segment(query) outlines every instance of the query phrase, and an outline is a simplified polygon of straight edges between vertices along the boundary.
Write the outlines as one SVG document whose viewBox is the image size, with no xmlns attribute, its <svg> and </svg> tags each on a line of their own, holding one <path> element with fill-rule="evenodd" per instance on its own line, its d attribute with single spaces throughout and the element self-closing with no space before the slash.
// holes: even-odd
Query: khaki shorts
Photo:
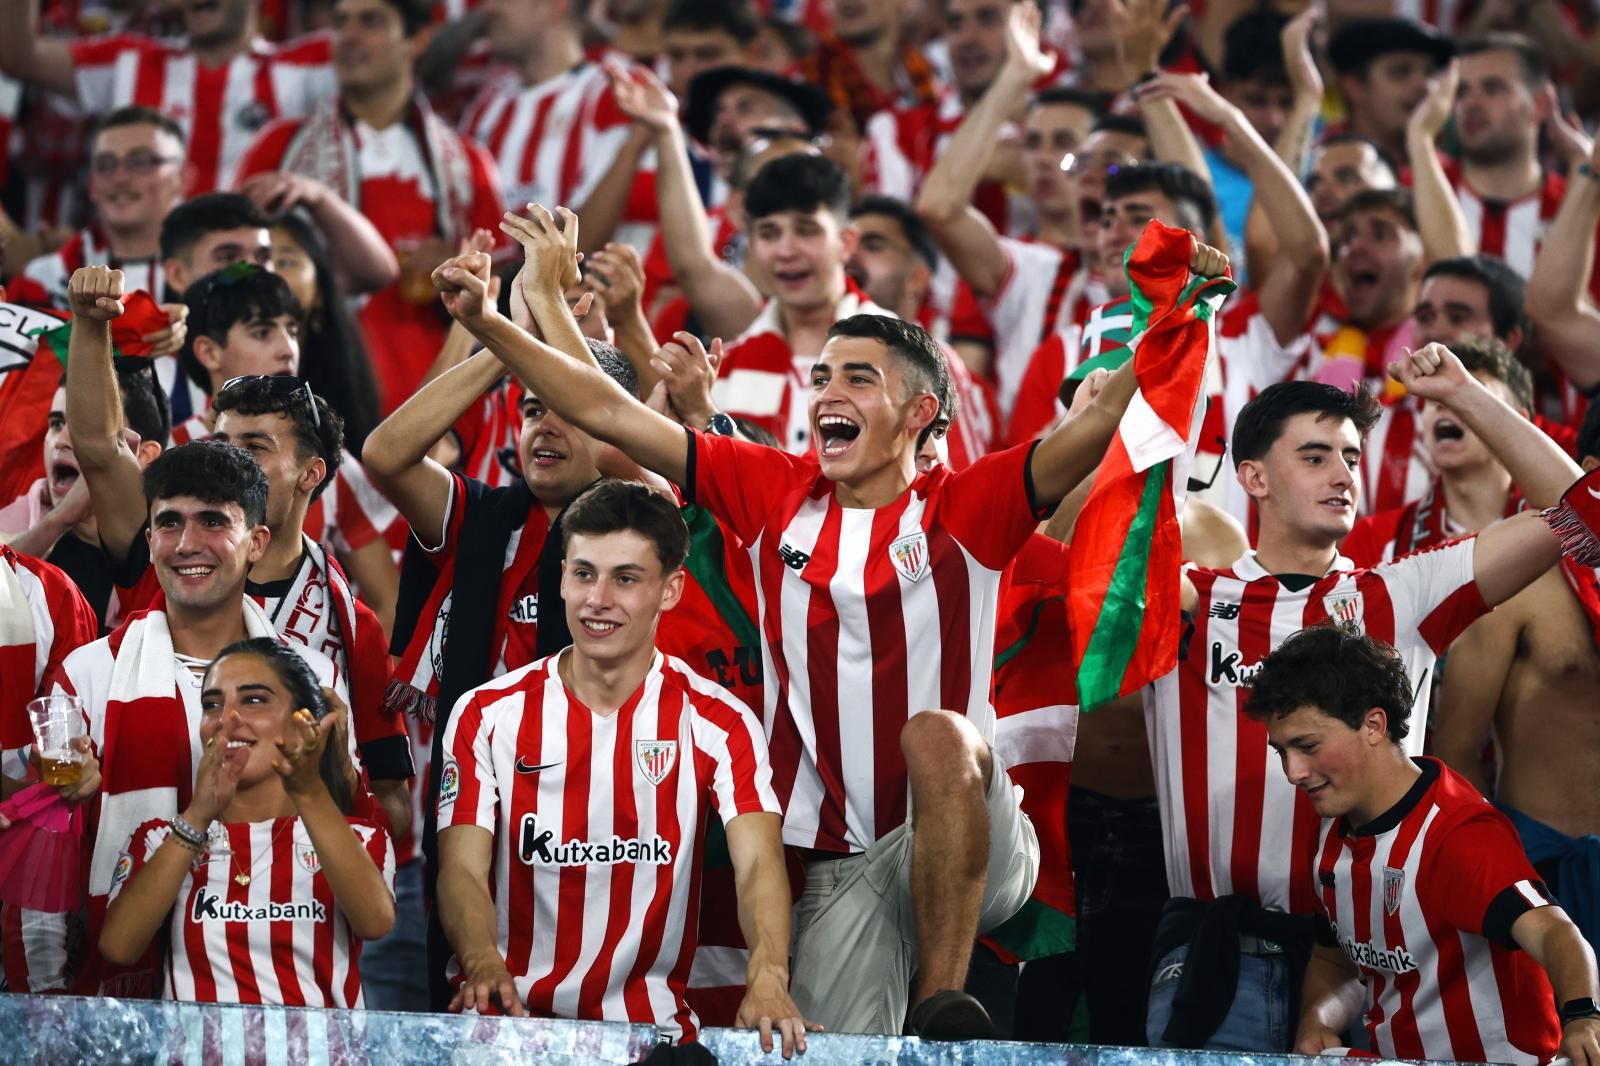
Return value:
<svg viewBox="0 0 1600 1066">
<path fill-rule="evenodd" d="M 804 891 L 795 906 L 790 992 L 806 1019 L 821 1023 L 827 1031 L 894 1035 L 902 1032 L 908 1008 L 910 985 L 918 957 L 910 878 L 913 832 L 909 822 L 896 827 L 861 854 L 808 865 Z M 1015 914 L 1031 895 L 1038 875 L 1039 853 L 1034 827 L 1018 807 L 1021 793 L 1012 783 L 1000 759 L 991 750 L 992 770 L 985 794 L 990 827 L 990 844 L 978 932 L 987 933 Z"/>
</svg>

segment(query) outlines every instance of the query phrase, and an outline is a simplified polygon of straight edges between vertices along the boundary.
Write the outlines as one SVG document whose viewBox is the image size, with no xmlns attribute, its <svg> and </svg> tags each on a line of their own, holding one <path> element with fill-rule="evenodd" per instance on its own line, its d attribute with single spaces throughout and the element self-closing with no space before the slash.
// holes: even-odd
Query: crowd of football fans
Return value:
<svg viewBox="0 0 1600 1066">
<path fill-rule="evenodd" d="M 26 704 L 49 693 L 77 697 L 81 775 L 57 792 L 83 813 L 81 901 L 61 913 L 0 901 L 0 958 L 8 991 L 596 1019 L 652 1024 L 685 1060 L 704 1026 L 750 1026 L 786 1058 L 818 1030 L 1271 1052 L 1351 1048 L 1389 1058 L 1600 1064 L 1600 557 L 1583 546 L 1600 490 L 1600 271 L 1600 5 L 1565 0 L 0 0 L 0 769 L 7 798 L 42 779 Z"/>
</svg>

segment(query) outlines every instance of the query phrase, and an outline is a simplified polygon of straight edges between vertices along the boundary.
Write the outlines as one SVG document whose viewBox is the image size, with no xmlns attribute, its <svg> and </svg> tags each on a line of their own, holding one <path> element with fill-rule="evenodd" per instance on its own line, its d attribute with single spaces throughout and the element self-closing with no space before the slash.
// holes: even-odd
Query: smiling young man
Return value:
<svg viewBox="0 0 1600 1066">
<path fill-rule="evenodd" d="M 760 722 L 745 704 L 656 647 L 657 627 L 683 595 L 688 532 L 676 506 L 641 484 L 606 479 L 585 491 L 565 513 L 561 594 L 572 646 L 463 694 L 444 732 L 445 759 L 439 794 L 440 912 L 456 958 L 451 968 L 457 1009 L 651 1023 L 674 1038 L 694 1039 L 700 1022 L 683 998 L 697 937 L 687 918 L 699 895 L 704 821 L 713 806 L 724 823 L 738 890 L 740 924 L 751 947 L 747 989 L 737 1024 L 761 1028 L 767 1050 L 776 1029 L 785 1055 L 805 1048 L 805 1026 L 788 993 L 789 893 L 782 852 L 781 819 Z"/>
<path fill-rule="evenodd" d="M 803 1013 L 833 1030 L 897 1033 L 907 1021 L 923 1036 L 972 1037 L 993 1032 L 983 1008 L 963 992 L 974 937 L 1008 919 L 1028 897 L 1037 875 L 1037 841 L 991 747 L 994 717 L 988 703 L 996 600 L 1002 573 L 1038 520 L 1096 466 L 1133 391 L 1131 370 L 1118 371 L 1082 415 L 1037 444 L 990 454 L 957 474 L 942 466 L 917 474 L 917 447 L 934 427 L 948 379 L 943 352 L 921 328 L 881 315 L 857 314 L 832 325 L 809 374 L 808 430 L 819 446 L 803 457 L 682 427 L 645 407 L 591 366 L 538 341 L 486 306 L 487 256 L 460 256 L 436 274 L 448 309 L 558 411 L 639 463 L 679 484 L 687 499 L 712 511 L 749 547 L 756 570 L 764 648 L 765 710 L 778 795 L 785 801 L 785 841 L 810 859 L 793 948 L 793 994 Z M 1197 245 L 1191 264 L 1207 277 L 1226 269 L 1221 254 Z M 558 280 L 543 281 L 540 304 L 561 308 Z"/>
<path fill-rule="evenodd" d="M 1318 944 L 1307 970 L 1294 1051 L 1312 1056 L 1343 1045 L 1343 1035 L 1363 1013 L 1369 1051 L 1386 1058 L 1545 1063 L 1560 1054 L 1577 1066 L 1600 1064 L 1600 984 L 1593 952 L 1530 865 L 1511 825 L 1483 799 L 1471 783 L 1434 758 L 1409 757 L 1405 740 L 1412 727 L 1412 678 L 1396 650 L 1352 627 L 1323 624 L 1295 633 L 1261 662 L 1244 711 L 1265 728 L 1288 781 L 1322 821 L 1313 866 L 1319 912 Z"/>
<path fill-rule="evenodd" d="M 1361 492 L 1358 468 L 1366 432 L 1378 417 L 1374 400 L 1317 382 L 1294 381 L 1270 386 L 1243 408 L 1233 428 L 1232 455 L 1240 484 L 1257 505 L 1260 518 L 1256 548 L 1225 569 L 1188 568 L 1183 575 L 1184 608 L 1193 621 L 1185 658 L 1144 693 L 1173 897 L 1158 933 L 1147 1033 L 1153 1045 L 1280 1052 L 1289 1048 L 1288 996 L 1310 946 L 1310 928 L 1301 917 L 1315 906 L 1308 857 L 1315 835 L 1315 813 L 1270 767 L 1264 727 L 1238 713 L 1261 660 L 1290 633 L 1326 618 L 1352 622 L 1401 650 L 1423 716 L 1436 656 L 1489 607 L 1504 602 L 1557 562 L 1561 543 L 1536 514 L 1521 514 L 1490 526 L 1482 534 L 1363 571 L 1336 550 L 1354 522 Z M 1418 398 L 1443 403 L 1500 455 L 1535 505 L 1552 505 L 1580 472 L 1563 451 L 1473 377 L 1447 349 L 1432 344 L 1393 368 L 1399 382 Z"/>
<path fill-rule="evenodd" d="M 30 261 L 11 285 L 13 297 L 27 303 L 42 301 L 61 310 L 67 309 L 67 290 L 72 271 L 83 265 L 108 265 L 123 270 L 131 290 L 143 290 L 161 299 L 160 236 L 163 219 L 181 202 L 194 176 L 186 161 L 186 143 L 182 128 L 171 118 L 149 107 L 129 106 L 109 113 L 96 123 L 88 145 L 87 195 L 95 210 L 95 220 L 58 251 Z"/>
<path fill-rule="evenodd" d="M 746 333 L 728 346 L 720 367 L 713 399 L 721 412 L 753 422 L 774 435 L 788 452 L 802 454 L 814 444 L 804 398 L 809 372 L 834 323 L 857 313 L 887 314 L 855 286 L 844 269 L 859 240 L 859 231 L 849 222 L 850 190 L 844 174 L 833 162 L 817 155 L 790 155 L 771 161 L 752 179 L 745 194 L 750 263 L 760 286 L 769 288 L 773 295 Z"/>
</svg>

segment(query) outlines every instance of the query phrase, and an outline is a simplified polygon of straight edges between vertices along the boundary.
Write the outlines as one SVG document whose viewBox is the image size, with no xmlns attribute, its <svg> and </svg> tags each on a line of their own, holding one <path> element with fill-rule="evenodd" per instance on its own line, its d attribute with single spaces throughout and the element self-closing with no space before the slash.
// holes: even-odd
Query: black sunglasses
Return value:
<svg viewBox="0 0 1600 1066">
<path fill-rule="evenodd" d="M 219 395 L 237 386 L 263 382 L 269 395 L 280 397 L 291 397 L 303 393 L 311 414 L 314 428 L 319 432 L 321 428 L 320 414 L 315 396 L 308 381 L 303 378 L 285 375 L 240 375 L 227 380 L 219 391 Z"/>
<path fill-rule="evenodd" d="M 1227 441 L 1220 435 L 1214 439 L 1221 447 L 1217 462 L 1209 478 L 1203 481 L 1192 476 L 1187 479 L 1187 493 L 1193 493 L 1202 492 L 1212 487 L 1220 475 L 1227 462 Z"/>
</svg>

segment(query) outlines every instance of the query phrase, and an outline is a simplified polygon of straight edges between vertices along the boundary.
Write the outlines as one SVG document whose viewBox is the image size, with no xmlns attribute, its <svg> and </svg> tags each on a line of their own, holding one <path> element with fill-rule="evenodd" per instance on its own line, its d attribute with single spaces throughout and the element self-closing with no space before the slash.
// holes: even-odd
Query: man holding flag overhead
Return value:
<svg viewBox="0 0 1600 1066">
<path fill-rule="evenodd" d="M 936 420 L 948 375 L 942 351 L 920 328 L 878 315 L 859 315 L 837 322 L 810 376 L 810 431 L 819 449 L 803 457 L 685 430 L 631 398 L 596 370 L 542 344 L 485 306 L 487 257 L 469 254 L 436 271 L 448 308 L 548 404 L 579 428 L 677 483 L 689 500 L 709 508 L 750 547 L 756 568 L 764 640 L 765 714 L 780 797 L 786 801 L 785 841 L 811 859 L 797 916 L 792 989 L 797 1005 L 832 1031 L 899 1032 L 910 1004 L 912 1028 L 923 1036 L 980 1037 L 992 1031 L 982 1008 L 962 991 L 974 937 L 1011 916 L 1027 898 L 1037 876 L 1038 844 L 992 749 L 993 715 L 989 702 L 995 607 L 1002 570 L 1032 534 L 1037 515 L 1052 508 L 1097 465 L 1133 392 L 1132 368 L 1116 372 L 1085 413 L 1036 443 L 992 454 L 962 471 L 916 472 L 914 455 Z M 1206 278 L 1225 271 L 1225 256 L 1197 243 L 1179 261 Z M 846 955 L 857 961 L 842 975 L 836 961 Z"/>
</svg>

